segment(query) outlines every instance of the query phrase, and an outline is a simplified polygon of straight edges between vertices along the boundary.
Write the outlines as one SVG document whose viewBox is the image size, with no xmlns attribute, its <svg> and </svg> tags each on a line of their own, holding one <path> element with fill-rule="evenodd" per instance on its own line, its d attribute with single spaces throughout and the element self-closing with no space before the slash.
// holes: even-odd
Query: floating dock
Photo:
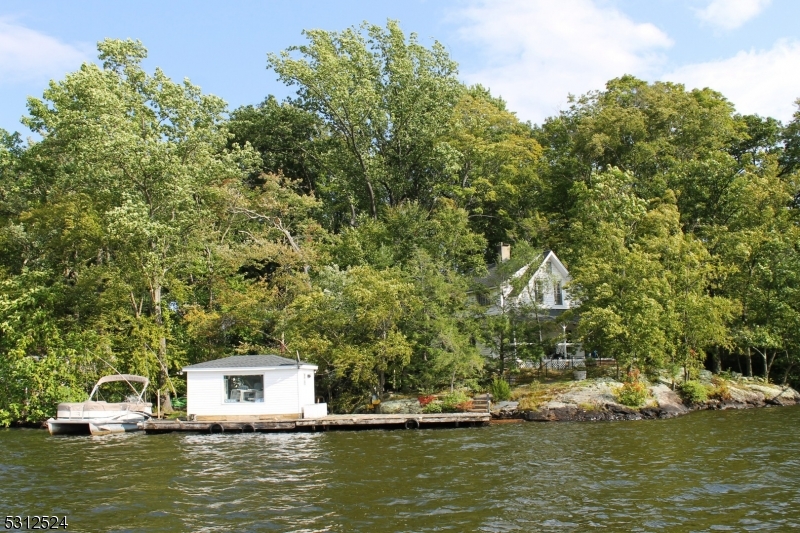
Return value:
<svg viewBox="0 0 800 533">
<path fill-rule="evenodd" d="M 330 415 L 320 418 L 298 419 L 267 419 L 255 417 L 251 420 L 224 420 L 203 420 L 153 419 L 140 423 L 140 427 L 149 434 L 174 432 L 217 433 L 229 432 L 235 433 L 270 432 L 313 432 L 337 430 L 392 429 L 418 429 L 452 427 L 472 427 L 489 425 L 492 416 L 487 412 L 483 413 L 468 412 L 464 413 L 418 414 L 368 414 Z"/>
</svg>

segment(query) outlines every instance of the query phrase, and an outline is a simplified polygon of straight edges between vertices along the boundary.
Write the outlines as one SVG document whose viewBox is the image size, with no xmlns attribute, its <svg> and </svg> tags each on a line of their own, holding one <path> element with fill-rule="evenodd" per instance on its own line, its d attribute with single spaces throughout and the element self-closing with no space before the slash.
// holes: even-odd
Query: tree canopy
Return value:
<svg viewBox="0 0 800 533">
<path fill-rule="evenodd" d="M 555 250 L 574 276 L 570 290 L 581 306 L 558 320 L 573 322 L 578 341 L 629 368 L 692 375 L 705 366 L 790 381 L 800 379 L 800 270 L 798 216 L 800 188 L 800 113 L 785 125 L 773 118 L 738 114 L 730 101 L 713 89 L 689 90 L 677 83 L 643 81 L 627 75 L 609 81 L 604 89 L 573 98 L 569 107 L 537 126 L 520 121 L 506 103 L 484 86 L 464 86 L 445 47 L 437 41 L 428 46 L 390 20 L 385 27 L 365 23 L 339 32 L 308 30 L 303 44 L 268 55 L 267 66 L 297 94 L 280 103 L 274 96 L 229 112 L 224 101 L 187 81 L 174 82 L 162 70 L 144 71 L 145 48 L 139 41 L 106 39 L 98 44 L 98 59 L 48 85 L 41 98 L 30 98 L 24 124 L 40 137 L 24 143 L 19 133 L 0 132 L 0 424 L 43 420 L 61 400 L 82 398 L 98 376 L 116 371 L 148 375 L 163 398 L 184 392 L 175 375 L 182 366 L 236 353 L 296 353 L 320 366 L 320 390 L 336 411 L 350 411 L 370 395 L 387 392 L 426 393 L 457 387 L 486 388 L 497 373 L 509 372 L 516 357 L 539 358 L 552 350 L 553 320 L 533 304 L 487 316 L 479 298 L 487 269 L 506 279 L 549 249 Z M 513 244 L 513 261 L 498 265 L 496 251 L 501 242 Z"/>
</svg>

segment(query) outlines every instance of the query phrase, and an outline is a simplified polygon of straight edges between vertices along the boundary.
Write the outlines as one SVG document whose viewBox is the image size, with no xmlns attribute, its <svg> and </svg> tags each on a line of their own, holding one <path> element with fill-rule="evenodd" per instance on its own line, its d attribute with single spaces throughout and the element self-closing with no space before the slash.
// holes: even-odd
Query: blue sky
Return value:
<svg viewBox="0 0 800 533">
<path fill-rule="evenodd" d="M 50 79 L 59 79 L 95 57 L 95 42 L 106 37 L 140 39 L 149 50 L 148 71 L 158 66 L 175 79 L 189 78 L 206 92 L 223 97 L 231 108 L 260 101 L 270 93 L 282 98 L 292 93 L 266 67 L 266 54 L 303 42 L 302 29 L 340 30 L 365 20 L 383 25 L 387 18 L 398 19 L 406 32 L 416 32 L 424 43 L 440 40 L 459 64 L 463 81 L 489 86 L 494 94 L 503 96 L 522 119 L 538 123 L 566 106 L 567 96 L 601 88 L 606 80 L 629 73 L 651 81 L 660 79 L 684 83 L 689 87 L 712 87 L 727 96 L 741 113 L 756 113 L 790 121 L 800 89 L 800 2 L 785 0 L 501 0 L 310 1 L 166 2 L 140 0 L 136 2 L 3 0 L 0 13 L 0 128 L 29 134 L 19 122 L 27 96 L 40 96 Z"/>
</svg>

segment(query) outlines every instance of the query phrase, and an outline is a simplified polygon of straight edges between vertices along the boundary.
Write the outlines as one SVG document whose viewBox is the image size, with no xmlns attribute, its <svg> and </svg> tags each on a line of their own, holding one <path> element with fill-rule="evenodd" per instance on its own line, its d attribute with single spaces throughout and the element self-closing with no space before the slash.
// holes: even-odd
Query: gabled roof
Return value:
<svg viewBox="0 0 800 533">
<path fill-rule="evenodd" d="M 241 356 L 232 356 L 188 366 L 183 368 L 184 371 L 189 370 L 233 369 L 258 368 L 295 367 L 300 365 L 317 367 L 306 362 L 294 360 L 276 355 L 243 355 Z"/>
<path fill-rule="evenodd" d="M 552 250 L 545 254 L 545 257 L 541 264 L 543 264 L 550 260 L 551 264 L 555 265 L 557 269 L 559 269 L 561 274 L 565 277 L 569 277 L 569 272 L 553 251 Z"/>
</svg>

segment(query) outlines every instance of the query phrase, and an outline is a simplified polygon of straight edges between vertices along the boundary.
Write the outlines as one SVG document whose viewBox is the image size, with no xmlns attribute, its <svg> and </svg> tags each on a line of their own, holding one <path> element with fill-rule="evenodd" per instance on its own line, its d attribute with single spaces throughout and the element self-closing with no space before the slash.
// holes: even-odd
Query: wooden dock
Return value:
<svg viewBox="0 0 800 533">
<path fill-rule="evenodd" d="M 139 424 L 149 434 L 173 432 L 177 431 L 207 433 L 295 432 L 313 432 L 335 430 L 396 429 L 419 429 L 453 427 L 472 427 L 489 425 L 491 417 L 488 412 L 479 413 L 470 412 L 466 413 L 410 414 L 368 414 L 330 415 L 320 418 L 286 420 L 277 418 L 273 419 L 254 418 L 250 420 L 205 420 L 199 421 L 152 419 Z"/>
</svg>

